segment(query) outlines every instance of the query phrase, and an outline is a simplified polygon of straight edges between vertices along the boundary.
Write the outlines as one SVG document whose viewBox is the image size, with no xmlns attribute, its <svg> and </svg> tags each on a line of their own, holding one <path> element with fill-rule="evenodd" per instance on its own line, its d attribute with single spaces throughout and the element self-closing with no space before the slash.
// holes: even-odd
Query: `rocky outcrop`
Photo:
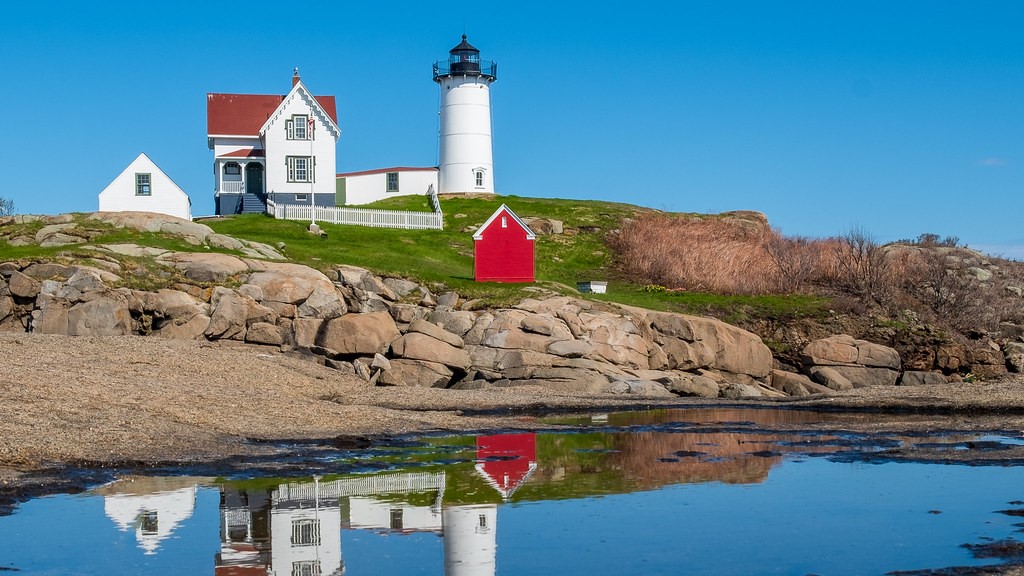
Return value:
<svg viewBox="0 0 1024 576">
<path fill-rule="evenodd" d="M 456 293 L 432 294 L 427 288 L 401 278 L 381 278 L 363 269 L 343 265 L 325 273 L 301 265 L 212 253 L 151 252 L 131 245 L 110 245 L 110 253 L 136 253 L 167 269 L 169 277 L 186 279 L 173 287 L 147 292 L 120 287 L 122 270 L 116 262 L 94 260 L 95 266 L 32 262 L 0 262 L 0 330 L 86 335 L 133 334 L 185 339 L 229 340 L 306 352 L 326 365 L 363 377 L 369 385 L 422 386 L 468 389 L 533 386 L 578 394 L 624 394 L 657 397 L 684 396 L 742 398 L 774 396 L 771 353 L 756 335 L 712 319 L 638 309 L 564 297 L 528 299 L 506 309 L 475 310 Z M 232 247 L 231 241 L 186 225 L 180 228 L 201 241 Z M 143 227 L 145 220 L 132 216 L 112 219 Z M 807 394 L 809 385 L 776 388 Z M 865 359 L 875 362 L 876 352 L 865 350 Z"/>
<path fill-rule="evenodd" d="M 815 381 L 833 390 L 844 390 L 857 387 L 895 385 L 900 374 L 901 364 L 899 355 L 894 349 L 862 340 L 857 340 L 847 335 L 837 335 L 812 342 L 805 347 L 802 353 L 802 362 L 805 372 Z"/>
</svg>

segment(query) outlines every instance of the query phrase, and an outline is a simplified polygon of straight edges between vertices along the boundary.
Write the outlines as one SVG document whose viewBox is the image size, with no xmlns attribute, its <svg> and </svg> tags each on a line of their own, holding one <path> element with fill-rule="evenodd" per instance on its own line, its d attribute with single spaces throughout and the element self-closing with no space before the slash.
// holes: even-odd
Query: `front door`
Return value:
<svg viewBox="0 0 1024 576">
<path fill-rule="evenodd" d="M 258 163 L 249 163 L 246 167 L 246 180 L 245 193 L 252 194 L 263 195 L 263 166 Z"/>
</svg>

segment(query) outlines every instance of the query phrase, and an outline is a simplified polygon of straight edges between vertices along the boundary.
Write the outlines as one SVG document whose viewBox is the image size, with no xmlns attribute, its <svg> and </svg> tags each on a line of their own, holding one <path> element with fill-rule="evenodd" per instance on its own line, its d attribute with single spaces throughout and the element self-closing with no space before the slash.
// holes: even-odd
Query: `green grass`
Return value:
<svg viewBox="0 0 1024 576">
<path fill-rule="evenodd" d="M 821 315 L 827 305 L 827 299 L 808 296 L 736 296 L 682 292 L 647 292 L 642 285 L 615 276 L 613 256 L 605 242 L 607 234 L 620 226 L 621 221 L 647 209 L 619 203 L 499 196 L 485 199 L 458 197 L 441 198 L 445 230 L 413 231 L 321 224 L 328 237 L 318 238 L 306 233 L 307 221 L 280 221 L 261 215 L 247 215 L 205 222 L 218 232 L 270 244 L 285 242 L 284 252 L 290 259 L 325 270 L 338 263 L 367 268 L 379 274 L 403 277 L 425 283 L 433 289 L 452 289 L 469 298 L 480 298 L 483 305 L 508 305 L 532 294 L 524 284 L 476 283 L 473 279 L 473 231 L 505 202 L 521 217 L 544 217 L 563 221 L 566 233 L 559 235 L 538 235 L 536 242 L 536 284 L 560 293 L 576 295 L 576 282 L 586 280 L 609 280 L 609 293 L 590 298 L 658 310 L 711 315 L 735 322 L 764 317 L 779 319 Z M 421 196 L 404 196 L 381 201 L 366 207 L 396 210 L 430 211 L 427 199 Z"/>
<path fill-rule="evenodd" d="M 441 198 L 445 230 L 414 231 L 321 224 L 328 237 L 320 238 L 307 233 L 308 222 L 276 220 L 264 215 L 244 215 L 202 221 L 217 232 L 274 246 L 284 242 L 283 252 L 290 260 L 326 271 L 341 263 L 363 267 L 382 275 L 408 278 L 429 286 L 435 293 L 452 289 L 467 298 L 481 299 L 479 306 L 507 306 L 534 294 L 536 286 L 576 297 L 575 283 L 586 280 L 609 280 L 609 294 L 585 296 L 593 299 L 665 311 L 715 316 L 736 324 L 758 318 L 785 319 L 821 315 L 828 305 L 828 299 L 808 296 L 735 296 L 700 293 L 645 290 L 643 284 L 616 276 L 614 257 L 606 243 L 606 236 L 621 225 L 622 220 L 650 209 L 619 203 L 508 196 L 469 198 L 457 196 Z M 558 235 L 538 235 L 536 242 L 536 284 L 477 283 L 473 279 L 473 231 L 504 202 L 520 216 L 548 218 L 563 221 L 566 233 Z M 175 237 L 115 227 L 77 214 L 74 221 L 91 235 L 90 244 L 130 243 L 176 251 L 231 251 L 192 246 Z M 0 226 L 0 247 L 4 260 L 43 259 L 62 261 L 85 258 L 98 254 L 82 245 L 43 248 L 36 245 L 12 247 L 3 239 L 23 235 L 33 236 L 43 226 L 42 222 Z M 155 289 L 185 280 L 152 260 L 108 255 L 117 259 L 125 270 L 123 286 L 141 289 Z M 426 197 L 400 196 L 367 206 L 395 210 L 430 211 Z"/>
</svg>

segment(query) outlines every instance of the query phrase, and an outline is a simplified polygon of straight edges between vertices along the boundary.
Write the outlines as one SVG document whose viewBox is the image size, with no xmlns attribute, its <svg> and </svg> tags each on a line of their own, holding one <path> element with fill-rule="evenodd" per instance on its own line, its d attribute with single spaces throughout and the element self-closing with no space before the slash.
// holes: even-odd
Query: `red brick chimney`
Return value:
<svg viewBox="0 0 1024 576">
<path fill-rule="evenodd" d="M 297 66 L 294 70 L 292 80 L 292 87 L 299 83 L 300 79 L 300 78 Z"/>
</svg>

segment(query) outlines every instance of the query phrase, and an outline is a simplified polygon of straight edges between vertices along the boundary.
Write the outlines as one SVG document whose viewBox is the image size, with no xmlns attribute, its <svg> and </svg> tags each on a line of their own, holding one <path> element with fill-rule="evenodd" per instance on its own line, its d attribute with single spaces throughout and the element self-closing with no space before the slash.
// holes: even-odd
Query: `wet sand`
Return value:
<svg viewBox="0 0 1024 576">
<path fill-rule="evenodd" d="M 470 391 L 370 386 L 358 378 L 321 366 L 309 358 L 280 352 L 277 348 L 169 340 L 147 337 L 73 337 L 27 334 L 0 334 L 0 490 L 28 472 L 74 467 L 116 466 L 125 463 L 197 463 L 249 456 L 271 456 L 282 449 L 271 441 L 291 439 L 329 439 L 341 436 L 377 437 L 422 432 L 536 427 L 538 413 L 566 410 L 603 410 L 660 406 L 714 406 L 724 401 L 692 399 L 658 400 L 625 396 L 586 397 L 555 393 L 531 386 Z M 867 413 L 843 422 L 842 429 L 906 431 L 964 430 L 1024 430 L 1024 379 L 1018 377 L 999 382 L 913 388 L 895 387 L 857 390 L 833 396 L 776 402 L 748 402 L 743 405 L 852 411 Z M 825 423 L 810 427 L 826 430 L 839 425 Z M 1015 452 L 997 457 L 1012 459 L 1024 456 Z"/>
</svg>

